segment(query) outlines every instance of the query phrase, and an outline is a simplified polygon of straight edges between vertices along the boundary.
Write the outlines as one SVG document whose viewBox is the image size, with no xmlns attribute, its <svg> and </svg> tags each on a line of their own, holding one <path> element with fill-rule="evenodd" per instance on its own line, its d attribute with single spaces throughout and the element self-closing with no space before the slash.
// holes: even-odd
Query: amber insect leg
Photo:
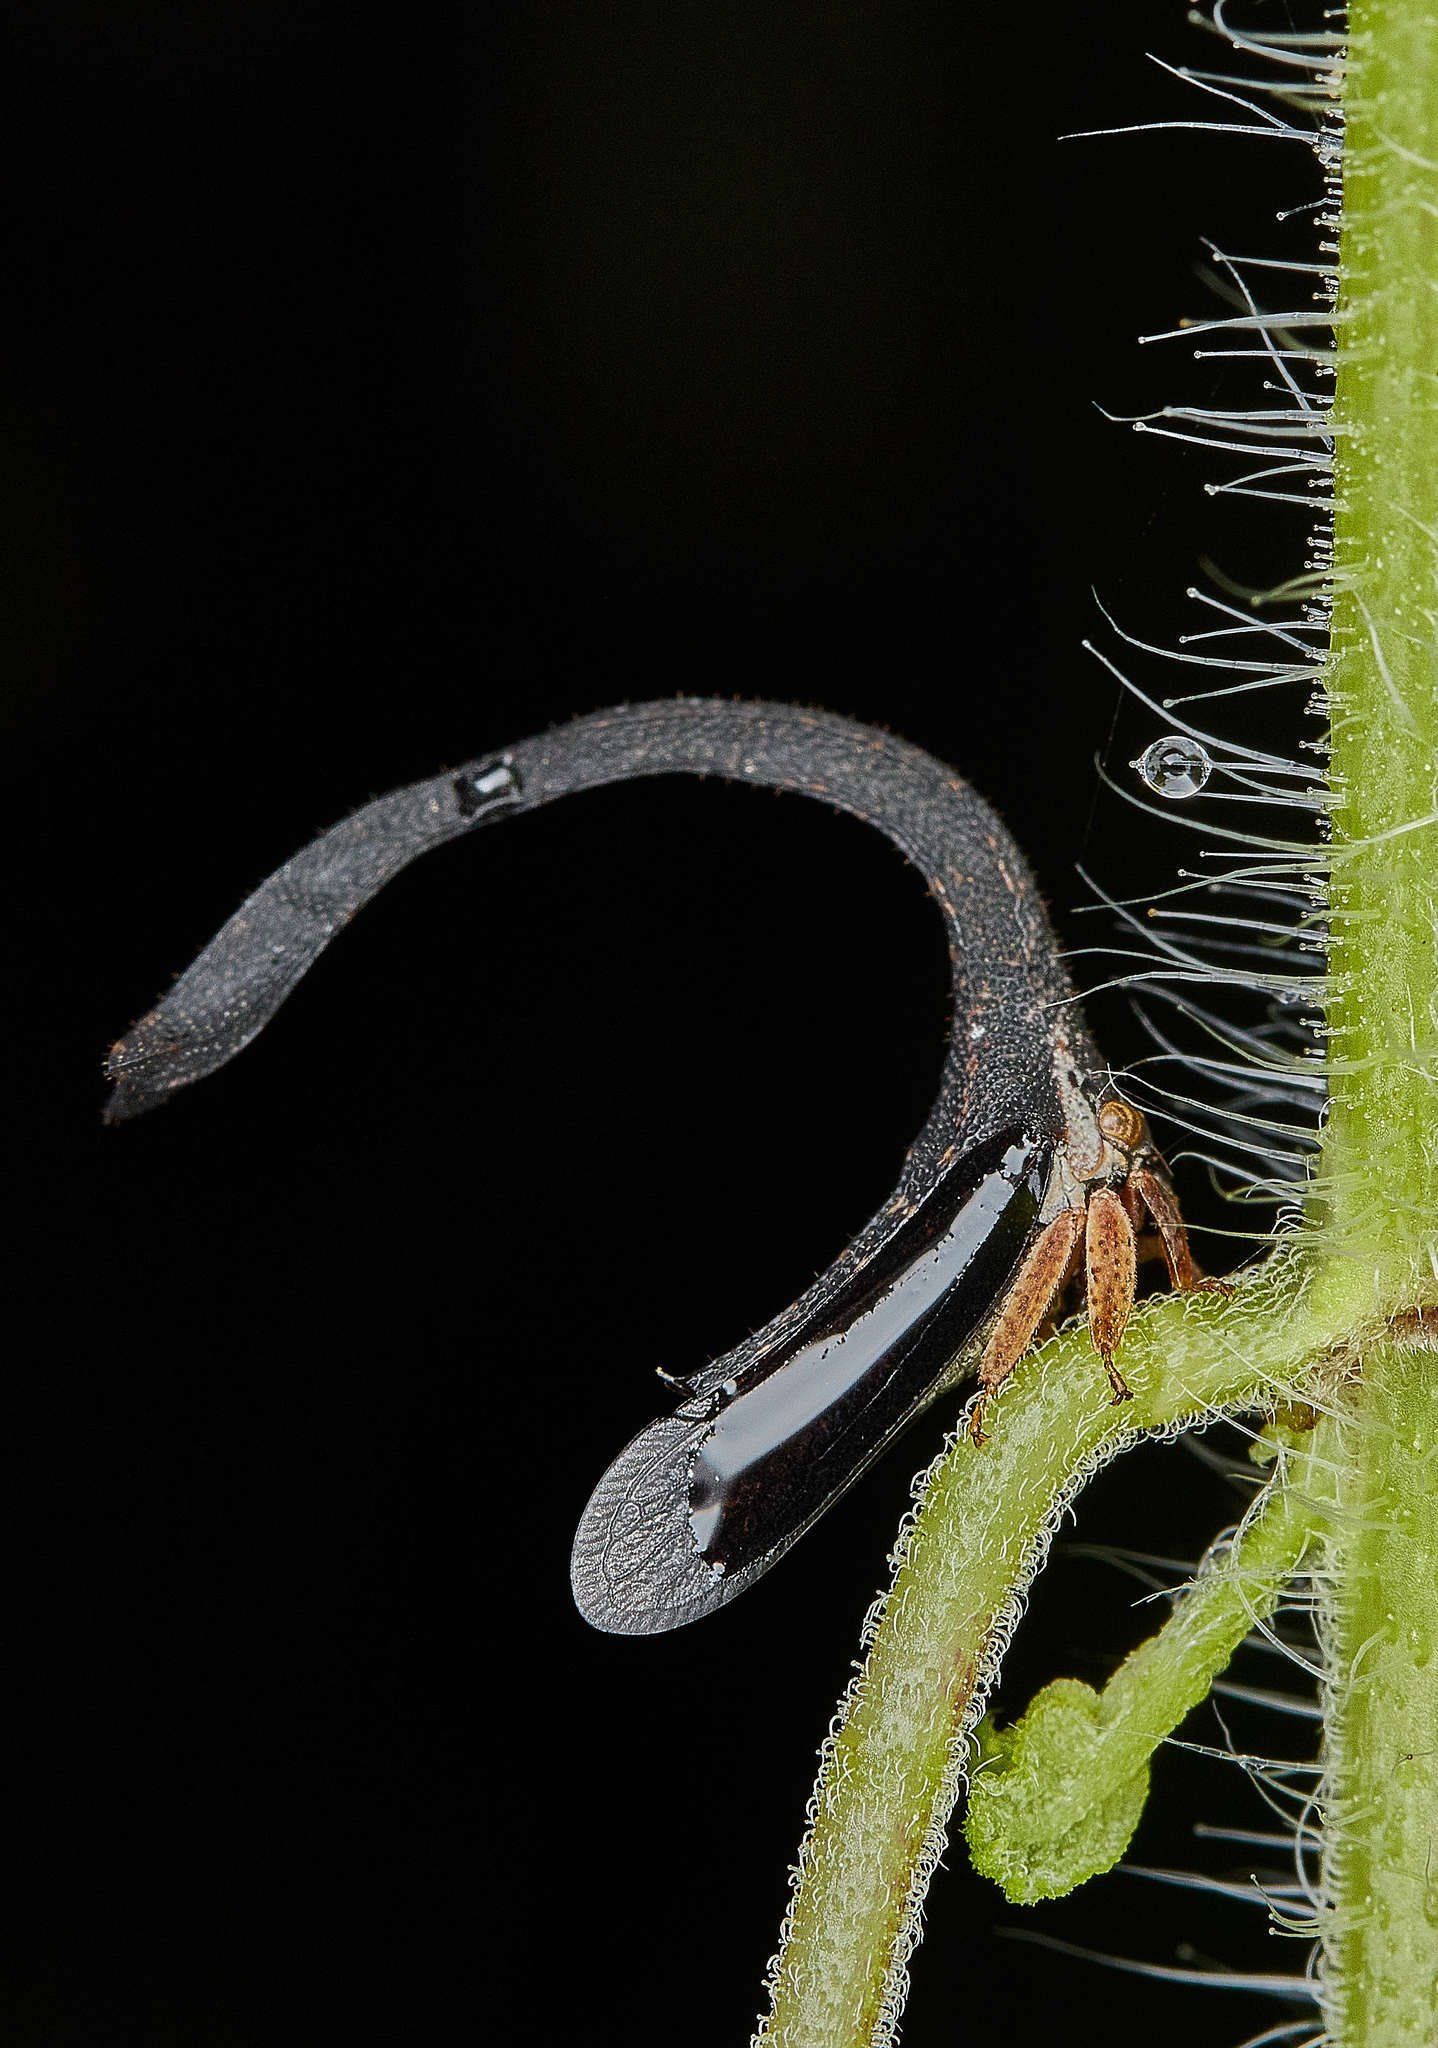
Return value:
<svg viewBox="0 0 1438 2048">
<path fill-rule="evenodd" d="M 1130 1390 L 1113 1362 L 1135 1297 L 1137 1262 L 1134 1230 L 1122 1198 L 1108 1188 L 1098 1188 L 1089 1196 L 1085 1238 L 1088 1312 L 1092 1340 L 1111 1383 L 1115 1403 L 1130 1398 Z"/>
<path fill-rule="evenodd" d="M 1053 1219 L 1034 1243 L 1010 1285 L 986 1345 L 978 1370 L 980 1397 L 970 1416 L 969 1435 L 976 1446 L 988 1440 L 981 1424 L 988 1404 L 1030 1343 L 1056 1293 L 1075 1263 L 1083 1231 L 1083 1211 L 1069 1207 Z"/>
<path fill-rule="evenodd" d="M 1164 1181 L 1146 1167 L 1139 1167 L 1132 1173 L 1128 1185 L 1141 1199 L 1159 1232 L 1172 1285 L 1177 1291 L 1188 1291 L 1195 1286 L 1196 1276 L 1186 1232 L 1175 1197 Z"/>
<path fill-rule="evenodd" d="M 1233 1283 L 1203 1275 L 1193 1259 L 1186 1232 L 1173 1192 L 1164 1179 L 1145 1168 L 1139 1168 L 1131 1177 L 1129 1186 L 1136 1189 L 1160 1233 L 1166 1263 L 1173 1286 L 1178 1291 L 1204 1290 L 1230 1298 L 1234 1291 Z"/>
</svg>

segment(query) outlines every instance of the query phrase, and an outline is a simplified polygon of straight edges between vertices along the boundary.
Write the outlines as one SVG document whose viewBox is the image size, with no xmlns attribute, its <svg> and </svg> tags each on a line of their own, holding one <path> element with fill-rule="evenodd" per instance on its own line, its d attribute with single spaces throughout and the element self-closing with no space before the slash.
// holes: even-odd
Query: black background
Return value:
<svg viewBox="0 0 1438 2048">
<path fill-rule="evenodd" d="M 679 690 L 798 697 L 891 725 L 964 768 L 1027 846 L 1069 944 L 1093 943 L 1077 860 L 1124 888 L 1161 886 L 1174 850 L 1098 784 L 1153 735 L 1081 649 L 1096 584 L 1135 629 L 1172 639 L 1201 553 L 1254 582 L 1295 567 L 1298 540 L 1204 500 L 1205 463 L 1100 418 L 1223 389 L 1219 373 L 1133 337 L 1215 309 L 1194 272 L 1202 233 L 1257 252 L 1304 253 L 1273 213 L 1317 190 L 1301 151 L 1193 135 L 1058 143 L 1062 130 L 1212 112 L 1143 59 L 1222 60 L 1174 0 L 1060 9 L 628 0 L 380 11 L 255 0 L 123 8 L 39 0 L 3 10 L 3 608 L 14 1342 L 1 1433 L 7 1659 L 0 2035 L 20 2043 L 288 2044 L 332 2039 L 734 2044 L 748 2038 L 820 1740 L 934 1423 L 734 1609 L 680 1636 L 631 1643 L 586 1631 L 567 1595 L 569 1537 L 594 1478 L 660 1401 L 651 1366 L 691 1369 L 787 1302 L 881 1201 L 936 1083 L 945 1020 L 943 943 L 921 887 L 880 840 L 811 806 L 683 782 L 603 792 L 453 847 L 390 888 L 241 1062 L 139 1126 L 100 1128 L 102 1052 L 273 865 L 368 796 L 600 704 Z M 1022 1924 L 1123 1955 L 1301 1968 L 1252 1915 L 1119 1876 L 1029 1916 L 969 1875 L 957 1846 L 933 1890 L 905 2038 L 1240 2039 L 1283 2008 L 1143 1981 L 995 1937 Z M 1007 1701 L 1062 1670 L 1099 1682 L 1155 1616 L 1108 1566 L 1060 1556 L 1019 1639 Z M 1184 1449 L 1152 1449 L 1092 1489 L 1080 1535 L 1193 1558 L 1237 1500 Z M 1227 1774 L 1174 1755 L 1138 1860 L 1194 1861 L 1189 1824 L 1233 1808 Z M 1139 1042 L 1113 1001 L 1096 1012 L 1115 1061 Z M 1190 1172 L 1190 1208 L 1222 1222 Z"/>
</svg>

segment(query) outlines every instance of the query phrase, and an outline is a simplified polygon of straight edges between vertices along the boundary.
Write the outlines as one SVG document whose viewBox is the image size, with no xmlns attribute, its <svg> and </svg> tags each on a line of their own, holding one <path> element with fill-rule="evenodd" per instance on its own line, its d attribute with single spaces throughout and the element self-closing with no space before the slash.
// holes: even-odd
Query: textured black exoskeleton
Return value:
<svg viewBox="0 0 1438 2048">
<path fill-rule="evenodd" d="M 111 1120 L 136 1115 L 228 1061 L 262 1029 L 324 947 L 386 882 L 418 856 L 463 833 L 598 785 L 673 772 L 730 778 L 812 796 L 878 827 L 921 871 L 946 921 L 952 963 L 953 1029 L 939 1093 L 890 1199 L 828 1271 L 769 1324 L 686 1382 L 684 1398 L 622 1451 L 598 1484 L 575 1538 L 571 1579 L 580 1610 L 599 1628 L 641 1634 L 680 1625 L 723 1605 L 765 1571 L 922 1407 L 974 1365 L 985 1331 L 1043 1227 L 1100 1173 L 1097 1115 L 1112 1091 L 1080 1017 L 1032 876 L 1014 841 L 980 796 L 943 764 L 898 738 L 835 716 L 773 704 L 678 699 L 599 713 L 368 804 L 289 861 L 255 891 L 157 1006 L 111 1052 Z"/>
</svg>

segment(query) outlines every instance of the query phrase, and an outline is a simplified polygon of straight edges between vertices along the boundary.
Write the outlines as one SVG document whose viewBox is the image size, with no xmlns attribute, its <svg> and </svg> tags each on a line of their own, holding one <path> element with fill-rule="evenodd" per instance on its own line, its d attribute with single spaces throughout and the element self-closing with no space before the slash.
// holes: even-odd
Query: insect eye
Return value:
<svg viewBox="0 0 1438 2048">
<path fill-rule="evenodd" d="M 1126 1148 L 1134 1148 L 1142 1141 L 1145 1127 L 1141 1113 L 1120 1098 L 1114 1098 L 1105 1104 L 1099 1114 L 1099 1128 L 1105 1138 Z"/>
</svg>

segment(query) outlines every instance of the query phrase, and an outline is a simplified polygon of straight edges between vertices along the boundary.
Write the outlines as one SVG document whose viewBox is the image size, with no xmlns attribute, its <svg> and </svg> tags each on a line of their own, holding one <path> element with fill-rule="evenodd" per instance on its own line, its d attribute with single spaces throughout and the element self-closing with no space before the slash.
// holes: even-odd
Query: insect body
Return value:
<svg viewBox="0 0 1438 2048">
<path fill-rule="evenodd" d="M 1139 1112 L 1114 1092 L 1074 1002 L 1035 883 L 1017 846 L 985 802 L 944 764 L 893 736 L 831 715 L 781 705 L 681 699 L 597 713 L 450 774 L 380 797 L 319 838 L 261 885 L 154 1009 L 110 1052 L 111 1120 L 137 1114 L 228 1061 L 263 1028 L 330 939 L 410 860 L 460 834 L 588 787 L 671 772 L 731 778 L 813 796 L 878 827 L 921 870 L 947 922 L 952 969 L 953 1029 L 939 1093 L 888 1202 L 818 1281 L 768 1325 L 684 1383 L 684 1399 L 623 1449 L 598 1484 L 575 1535 L 571 1578 L 578 1607 L 598 1628 L 638 1634 L 672 1628 L 720 1607 L 770 1567 L 925 1405 L 976 1368 L 981 1392 L 969 1425 L 980 1442 L 984 1410 L 1038 1330 L 1065 1281 L 1084 1271 L 1092 1337 L 1118 1401 L 1128 1393 L 1114 1361 L 1135 1291 L 1135 1229 L 1146 1211 L 1156 1225 L 1174 1286 L 1196 1284 L 1183 1229 L 1165 1171 Z"/>
</svg>

